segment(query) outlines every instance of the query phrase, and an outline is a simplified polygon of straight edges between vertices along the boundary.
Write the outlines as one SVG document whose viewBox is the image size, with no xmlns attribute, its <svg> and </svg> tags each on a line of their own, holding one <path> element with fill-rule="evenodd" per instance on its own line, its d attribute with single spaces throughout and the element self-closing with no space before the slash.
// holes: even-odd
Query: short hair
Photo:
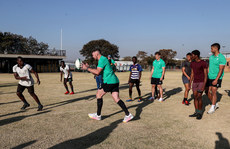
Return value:
<svg viewBox="0 0 230 149">
<path fill-rule="evenodd" d="M 186 54 L 187 57 L 188 55 L 191 56 L 193 55 L 189 52 L 189 53 Z"/>
<path fill-rule="evenodd" d="M 219 43 L 215 43 L 211 45 L 211 47 L 215 47 L 218 48 L 218 52 L 220 49 L 220 44 Z"/>
<path fill-rule="evenodd" d="M 24 60 L 20 55 L 19 57 L 18 55 L 17 60 L 20 59 L 22 59 L 20 60 L 24 62 Z"/>
<path fill-rule="evenodd" d="M 159 52 L 155 52 L 155 55 L 161 55 L 161 53 Z"/>
<path fill-rule="evenodd" d="M 63 63 L 66 64 L 64 63 L 66 62 L 62 61 L 59 63 Z"/>
<path fill-rule="evenodd" d="M 92 52 L 99 51 L 97 52 L 101 53 L 101 50 L 98 48 L 96 48 L 92 50 Z"/>
<path fill-rule="evenodd" d="M 197 55 L 199 58 L 200 56 L 200 51 L 199 50 L 196 50 L 192 51 L 192 54 Z"/>
<path fill-rule="evenodd" d="M 132 59 L 135 58 L 137 61 L 137 57 L 135 56 L 133 56 Z"/>
</svg>

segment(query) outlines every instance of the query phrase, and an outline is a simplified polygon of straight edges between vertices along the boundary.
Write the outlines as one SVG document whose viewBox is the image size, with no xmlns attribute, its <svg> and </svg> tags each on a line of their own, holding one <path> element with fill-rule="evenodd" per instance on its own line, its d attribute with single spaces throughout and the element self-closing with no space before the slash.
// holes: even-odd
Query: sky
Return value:
<svg viewBox="0 0 230 149">
<path fill-rule="evenodd" d="M 176 58 L 183 58 L 189 52 L 196 49 L 200 50 L 202 57 L 209 56 L 211 44 L 216 42 L 220 43 L 222 47 L 221 51 L 230 51 L 230 0 L 64 0 L 0 0 L 0 32 L 9 32 L 22 35 L 26 37 L 32 36 L 40 42 L 44 42 L 48 44 L 50 49 L 60 49 L 60 40 L 61 28 L 63 32 L 63 49 L 67 49 L 67 60 L 74 60 L 78 58 L 83 58 L 79 52 L 85 44 L 92 40 L 103 39 L 108 40 L 111 44 L 116 44 L 119 48 L 120 57 L 129 56 L 134 56 L 140 50 L 145 51 L 149 54 L 153 54 L 160 49 L 172 49 L 178 52 Z"/>
</svg>

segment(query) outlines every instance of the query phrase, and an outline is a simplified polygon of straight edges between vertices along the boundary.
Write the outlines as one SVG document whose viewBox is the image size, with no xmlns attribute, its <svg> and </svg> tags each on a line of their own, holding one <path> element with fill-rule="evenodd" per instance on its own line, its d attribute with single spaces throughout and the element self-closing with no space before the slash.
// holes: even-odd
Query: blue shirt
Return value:
<svg viewBox="0 0 230 149">
<path fill-rule="evenodd" d="M 129 70 L 131 73 L 131 79 L 139 79 L 140 75 L 140 72 L 143 71 L 141 65 L 137 64 L 133 65 L 131 65 Z"/>
</svg>

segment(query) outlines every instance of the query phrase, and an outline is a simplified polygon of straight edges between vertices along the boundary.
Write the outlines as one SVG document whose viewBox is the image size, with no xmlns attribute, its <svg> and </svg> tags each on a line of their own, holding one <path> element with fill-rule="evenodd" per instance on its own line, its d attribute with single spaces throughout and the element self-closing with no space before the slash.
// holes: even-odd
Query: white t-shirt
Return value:
<svg viewBox="0 0 230 149">
<path fill-rule="evenodd" d="M 17 65 L 13 66 L 13 72 L 18 74 L 19 77 L 27 77 L 28 80 L 20 80 L 19 83 L 20 85 L 29 87 L 30 86 L 34 85 L 34 81 L 30 73 L 30 70 L 32 70 L 32 67 L 28 64 L 23 64 L 25 65 L 21 68 L 16 64 Z"/>
<path fill-rule="evenodd" d="M 64 78 L 67 78 L 68 75 L 69 67 L 68 65 L 65 65 L 65 68 L 60 67 L 60 72 L 61 70 L 64 74 Z M 73 73 L 69 72 L 69 77 L 68 78 L 72 78 L 72 74 Z"/>
</svg>

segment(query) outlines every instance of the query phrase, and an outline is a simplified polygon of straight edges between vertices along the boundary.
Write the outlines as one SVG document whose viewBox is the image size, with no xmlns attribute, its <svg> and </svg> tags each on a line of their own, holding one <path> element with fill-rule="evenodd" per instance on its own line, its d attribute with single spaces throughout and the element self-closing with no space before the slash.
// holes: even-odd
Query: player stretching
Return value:
<svg viewBox="0 0 230 149">
<path fill-rule="evenodd" d="M 96 75 L 99 75 L 101 71 L 103 74 L 103 82 L 102 89 L 98 90 L 96 95 L 97 99 L 97 113 L 93 113 L 89 114 L 89 117 L 96 120 L 101 120 L 101 113 L 103 102 L 103 97 L 107 92 L 111 92 L 113 99 L 122 109 L 125 113 L 125 116 L 123 122 L 127 122 L 133 119 L 133 115 L 130 113 L 129 112 L 126 106 L 119 96 L 119 81 L 112 68 L 110 64 L 108 59 L 106 57 L 102 56 L 99 49 L 92 51 L 92 55 L 95 60 L 98 60 L 98 64 L 97 69 L 95 69 L 89 68 L 89 65 L 87 64 L 82 64 L 82 69 L 85 70 L 86 70 Z"/>
<path fill-rule="evenodd" d="M 191 53 L 187 53 L 186 57 L 186 61 L 184 63 L 183 61 L 182 68 L 182 80 L 185 87 L 184 98 L 182 102 L 182 104 L 190 105 L 189 104 L 189 103 L 187 99 L 188 97 L 189 92 L 191 87 L 190 81 L 191 77 L 190 79 L 191 75 L 191 69 L 190 65 L 192 60 L 191 59 L 192 54 Z"/>
<path fill-rule="evenodd" d="M 60 81 L 62 82 L 63 72 L 64 74 L 64 82 L 63 82 L 66 89 L 66 90 L 65 94 L 69 94 L 69 90 L 67 84 L 68 81 L 71 88 L 72 93 L 71 91 L 70 95 L 74 94 L 72 82 L 73 78 L 72 80 L 72 73 L 71 73 L 68 65 L 66 65 L 64 61 L 61 61 L 60 71 L 61 73 L 61 77 Z"/>
<path fill-rule="evenodd" d="M 221 86 L 222 81 L 224 74 L 224 69 L 226 62 L 226 58 L 219 52 L 220 48 L 220 45 L 217 43 L 215 43 L 211 45 L 211 51 L 213 54 L 209 59 L 209 68 L 208 79 L 208 83 L 209 89 L 208 96 L 212 103 L 212 105 L 209 111 L 208 110 L 208 114 L 211 114 L 215 112 L 215 111 L 219 106 L 217 102 L 217 91 Z"/>
<path fill-rule="evenodd" d="M 26 101 L 26 100 L 22 93 L 23 93 L 26 87 L 29 93 L 34 99 L 37 102 L 38 106 L 38 110 L 36 111 L 42 111 L 43 107 L 43 106 L 40 102 L 37 96 L 34 92 L 34 81 L 30 73 L 30 72 L 34 73 L 34 74 L 37 79 L 38 86 L 40 83 L 39 77 L 38 75 L 32 68 L 29 64 L 24 63 L 23 59 L 22 57 L 18 57 L 17 60 L 17 64 L 13 67 L 13 71 L 15 79 L 20 80 L 17 89 L 17 95 L 21 100 L 24 104 L 22 108 L 20 109 L 24 110 L 31 105 Z"/>
<path fill-rule="evenodd" d="M 206 84 L 207 80 L 207 63 L 204 61 L 200 59 L 200 53 L 198 50 L 194 50 L 193 52 L 192 50 L 192 59 L 195 61 L 191 62 L 191 64 L 190 66 L 192 70 L 191 71 L 191 78 L 190 82 L 192 83 L 192 87 L 194 98 L 195 113 L 191 115 L 188 116 L 191 117 L 195 117 L 199 120 L 202 119 L 202 94 L 205 89 Z"/>
<path fill-rule="evenodd" d="M 161 53 L 160 52 L 156 52 L 155 55 L 156 60 L 153 61 L 153 65 L 150 78 L 151 78 L 152 90 L 152 98 L 151 96 L 149 100 L 153 100 L 155 99 L 154 97 L 155 89 L 156 85 L 159 89 L 160 93 L 159 92 L 160 96 L 159 101 L 162 102 L 163 102 L 163 90 L 162 88 L 163 80 L 165 73 L 165 62 L 159 57 L 161 57 Z"/>
<path fill-rule="evenodd" d="M 134 85 L 135 84 L 136 84 L 136 88 L 138 92 L 139 98 L 138 102 L 140 102 L 142 100 L 141 95 L 141 91 L 139 87 L 140 85 L 140 83 L 142 72 L 143 71 L 141 65 L 137 64 L 137 57 L 133 56 L 135 57 L 132 57 L 133 65 L 131 65 L 129 70 L 130 72 L 128 83 L 129 83 L 129 100 L 125 100 L 128 102 L 133 101 L 132 96 L 132 89 Z"/>
</svg>

